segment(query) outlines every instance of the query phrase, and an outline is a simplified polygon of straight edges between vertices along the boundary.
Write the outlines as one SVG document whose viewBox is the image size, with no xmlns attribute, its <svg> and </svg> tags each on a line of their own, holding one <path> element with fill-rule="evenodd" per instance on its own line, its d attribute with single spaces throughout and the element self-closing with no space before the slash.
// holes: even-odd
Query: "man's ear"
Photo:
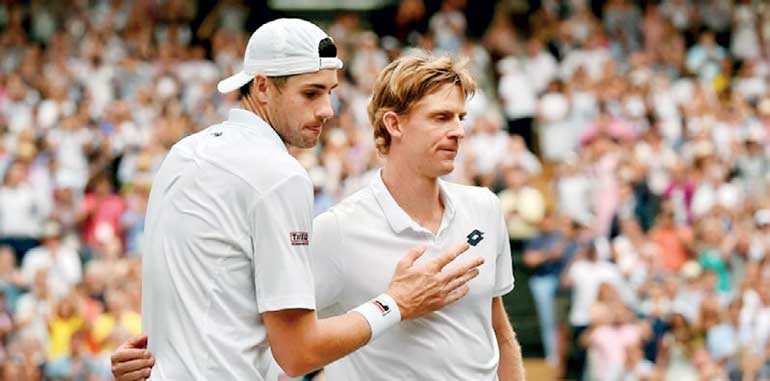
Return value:
<svg viewBox="0 0 770 381">
<path fill-rule="evenodd" d="M 273 90 L 267 76 L 257 74 L 254 78 L 251 85 L 251 92 L 256 100 L 261 103 L 267 103 L 271 92 Z"/>
<path fill-rule="evenodd" d="M 383 114 L 382 121 L 392 139 L 400 139 L 403 135 L 403 121 L 401 117 L 396 112 L 392 111 L 388 111 Z"/>
</svg>

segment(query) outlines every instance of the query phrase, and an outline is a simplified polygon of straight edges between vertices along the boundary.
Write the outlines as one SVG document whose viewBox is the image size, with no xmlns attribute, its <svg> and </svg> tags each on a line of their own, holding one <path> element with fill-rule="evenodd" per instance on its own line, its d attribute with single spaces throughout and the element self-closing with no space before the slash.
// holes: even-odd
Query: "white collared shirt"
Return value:
<svg viewBox="0 0 770 381">
<path fill-rule="evenodd" d="M 417 262 L 436 257 L 452 246 L 465 241 L 472 232 L 479 231 L 483 238 L 458 259 L 479 255 L 485 258 L 478 277 L 469 282 L 470 291 L 466 297 L 442 310 L 417 319 L 402 322 L 368 345 L 326 367 L 327 378 L 333 380 L 495 380 L 500 351 L 492 325 L 491 308 L 493 298 L 508 293 L 514 286 L 510 248 L 507 232 L 497 197 L 485 188 L 466 186 L 440 181 L 440 192 L 445 208 L 440 228 L 435 235 L 412 220 L 393 198 L 378 174 L 370 186 L 350 196 L 315 219 L 311 247 L 311 262 L 316 282 L 316 297 L 321 316 L 341 315 L 386 290 L 399 260 L 414 246 L 427 243 L 429 249 Z"/>
<path fill-rule="evenodd" d="M 306 171 L 287 151 L 279 136 L 267 123 L 248 110 L 232 109 L 228 120 L 185 138 L 173 146 L 153 181 L 146 219 L 145 252 L 143 259 L 143 326 L 149 338 L 149 349 L 156 359 L 151 380 L 264 380 L 272 361 L 260 313 L 293 308 L 315 309 L 313 281 L 307 256 L 313 204 L 312 184 Z"/>
</svg>

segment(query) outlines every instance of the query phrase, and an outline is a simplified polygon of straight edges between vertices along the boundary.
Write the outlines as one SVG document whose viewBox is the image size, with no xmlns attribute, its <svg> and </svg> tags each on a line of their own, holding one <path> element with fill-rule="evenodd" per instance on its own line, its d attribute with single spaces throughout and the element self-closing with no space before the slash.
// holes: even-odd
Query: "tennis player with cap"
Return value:
<svg viewBox="0 0 770 381">
<path fill-rule="evenodd" d="M 467 283 L 478 274 L 483 257 L 471 254 L 446 266 L 470 247 L 465 242 L 420 258 L 425 252 L 424 246 L 404 251 L 388 284 L 348 313 L 320 320 L 316 316 L 315 293 L 308 255 L 310 242 L 319 237 L 311 231 L 312 185 L 304 168 L 287 152 L 286 145 L 305 148 L 315 146 L 324 123 L 333 116 L 329 94 L 337 83 L 337 70 L 342 67 L 332 40 L 317 26 L 298 19 L 281 19 L 262 25 L 248 40 L 242 71 L 218 84 L 219 92 L 241 90 L 241 109 L 231 109 L 228 120 L 185 138 L 173 146 L 154 179 L 146 217 L 146 250 L 143 260 L 143 324 L 155 362 L 149 377 L 154 380 L 262 380 L 268 377 L 273 357 L 289 376 L 302 375 L 349 354 L 401 322 L 435 311 L 462 298 L 469 290 Z M 150 360 L 139 338 L 123 345 L 113 356 L 113 372 L 118 380 L 145 379 Z"/>
</svg>

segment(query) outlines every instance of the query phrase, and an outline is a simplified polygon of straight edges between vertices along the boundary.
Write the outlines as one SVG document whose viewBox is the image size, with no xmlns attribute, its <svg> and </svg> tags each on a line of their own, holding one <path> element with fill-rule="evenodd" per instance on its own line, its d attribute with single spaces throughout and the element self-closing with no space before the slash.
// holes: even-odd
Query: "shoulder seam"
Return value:
<svg viewBox="0 0 770 381">
<path fill-rule="evenodd" d="M 312 183 L 304 176 L 300 173 L 293 173 L 275 184 L 265 191 L 260 193 L 256 199 L 253 205 L 257 205 L 268 195 L 274 192 L 278 188 L 283 185 L 291 179 L 298 178 L 309 183 L 312 188 Z M 245 182 L 253 189 L 258 190 L 244 179 L 234 173 L 233 175 L 239 177 Z M 254 207 L 252 206 L 250 214 L 250 218 L 253 213 Z"/>
<path fill-rule="evenodd" d="M 214 161 L 203 158 L 200 158 L 196 156 L 196 160 L 201 160 L 218 168 L 230 174 L 239 179 L 252 189 L 260 194 L 260 199 L 265 195 L 273 191 L 277 187 L 281 185 L 286 181 L 293 177 L 298 176 L 304 178 L 303 174 L 298 171 L 292 171 L 293 173 L 269 188 L 263 191 L 259 189 L 252 184 L 246 179 L 242 176 L 227 168 Z"/>
</svg>

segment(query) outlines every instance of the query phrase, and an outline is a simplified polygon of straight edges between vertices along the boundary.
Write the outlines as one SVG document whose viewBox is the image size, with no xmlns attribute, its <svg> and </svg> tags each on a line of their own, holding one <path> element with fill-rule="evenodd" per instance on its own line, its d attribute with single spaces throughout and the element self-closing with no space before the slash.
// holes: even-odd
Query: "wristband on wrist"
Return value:
<svg viewBox="0 0 770 381">
<path fill-rule="evenodd" d="M 398 306 L 395 300 L 386 293 L 384 293 L 371 300 L 351 310 L 360 313 L 367 321 L 371 330 L 370 342 L 378 338 L 381 334 L 401 321 L 401 314 Z"/>
</svg>

